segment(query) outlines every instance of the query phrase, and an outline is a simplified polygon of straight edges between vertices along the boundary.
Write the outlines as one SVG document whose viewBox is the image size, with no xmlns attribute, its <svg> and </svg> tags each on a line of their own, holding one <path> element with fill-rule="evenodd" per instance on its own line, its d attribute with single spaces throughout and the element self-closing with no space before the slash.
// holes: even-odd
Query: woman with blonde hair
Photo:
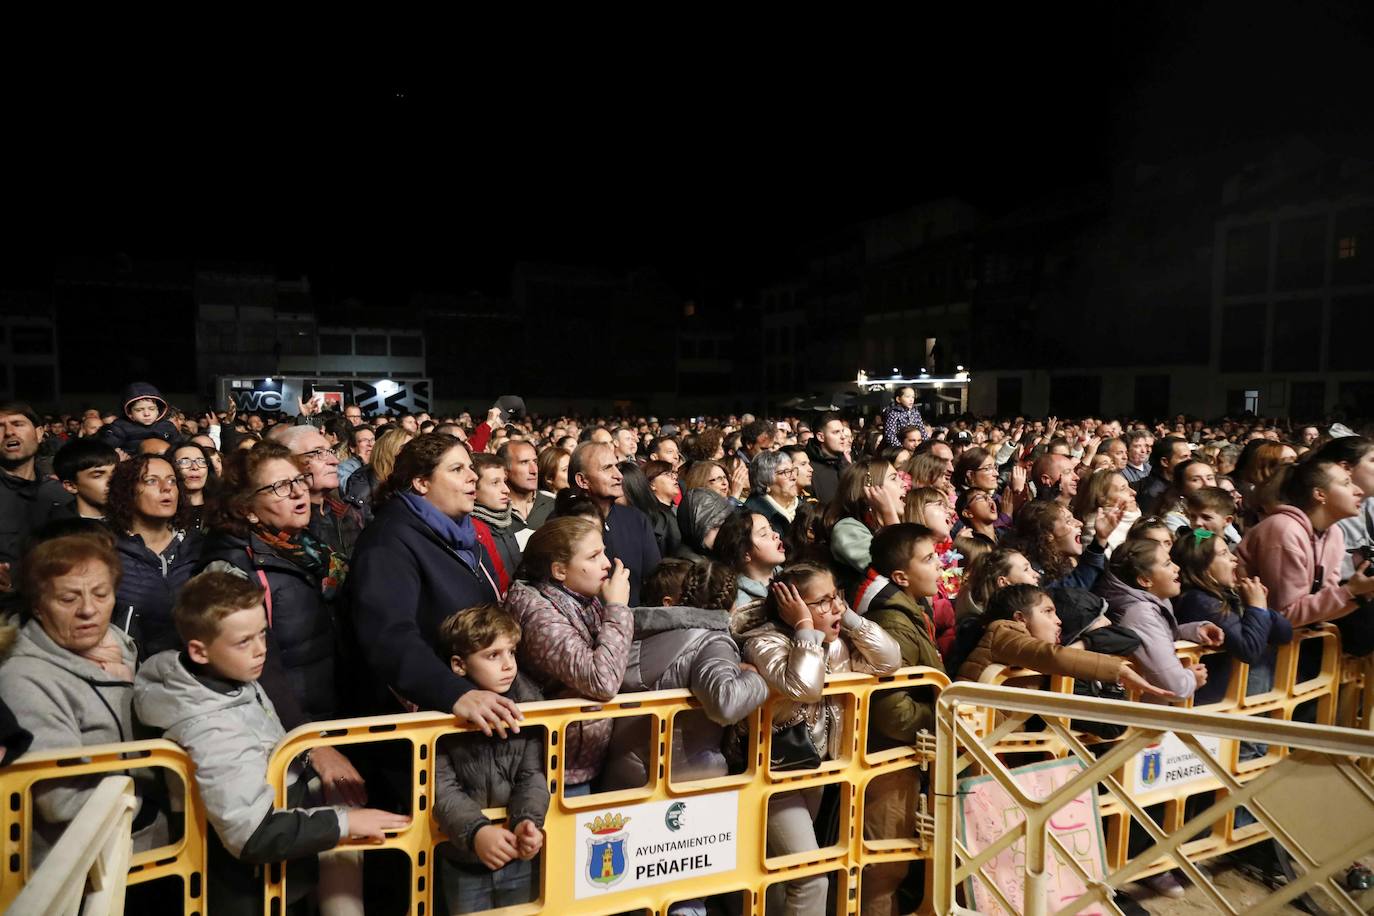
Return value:
<svg viewBox="0 0 1374 916">
<path fill-rule="evenodd" d="M 398 425 L 385 432 L 376 440 L 372 450 L 370 463 L 349 476 L 345 489 L 345 495 L 351 499 L 360 502 L 364 509 L 365 523 L 372 520 L 373 498 L 382 483 L 390 476 L 398 454 L 416 435 Z"/>
</svg>

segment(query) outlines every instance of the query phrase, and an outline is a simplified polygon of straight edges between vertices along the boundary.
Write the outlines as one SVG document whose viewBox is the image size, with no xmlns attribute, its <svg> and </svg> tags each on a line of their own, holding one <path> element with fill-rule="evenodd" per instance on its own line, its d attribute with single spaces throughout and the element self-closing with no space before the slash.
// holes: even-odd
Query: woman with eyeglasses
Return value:
<svg viewBox="0 0 1374 916">
<path fill-rule="evenodd" d="M 204 531 L 207 506 L 213 499 L 213 495 L 218 485 L 218 474 L 210 449 L 193 442 L 178 445 L 172 452 L 172 461 L 186 496 L 187 527 L 191 530 Z"/>
<path fill-rule="evenodd" d="M 785 537 L 794 519 L 800 502 L 798 486 L 798 473 L 789 455 L 783 452 L 764 452 L 756 457 L 749 468 L 752 493 L 745 504 L 746 508 L 765 517 L 780 537 Z"/>
<path fill-rule="evenodd" d="M 115 598 L 114 623 L 136 640 L 141 661 L 163 650 L 181 647 L 172 620 L 172 609 L 181 587 L 189 580 L 200 557 L 203 541 L 200 531 L 188 523 L 189 496 L 172 463 L 162 456 L 141 455 L 117 465 L 111 477 L 107 506 L 107 520 L 115 536 L 122 572 Z"/>
</svg>

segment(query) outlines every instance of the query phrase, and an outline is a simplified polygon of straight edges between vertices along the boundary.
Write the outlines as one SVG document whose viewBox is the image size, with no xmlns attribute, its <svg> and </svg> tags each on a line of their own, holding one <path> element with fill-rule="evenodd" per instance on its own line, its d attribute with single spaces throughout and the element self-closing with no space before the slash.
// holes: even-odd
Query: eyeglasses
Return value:
<svg viewBox="0 0 1374 916">
<path fill-rule="evenodd" d="M 315 461 L 330 453 L 330 449 L 326 448 L 318 448 L 302 453 L 295 457 L 308 461 Z"/>
<path fill-rule="evenodd" d="M 182 458 L 176 459 L 175 464 L 178 468 L 186 469 L 195 468 L 204 468 L 208 467 L 208 461 L 203 458 Z"/>
<path fill-rule="evenodd" d="M 253 493 L 255 495 L 270 491 L 279 498 L 285 498 L 290 496 L 295 488 L 298 487 L 303 490 L 308 490 L 313 478 L 313 474 L 305 473 L 293 478 L 284 480 L 280 480 L 259 488 Z"/>
<path fill-rule="evenodd" d="M 789 468 L 787 469 L 783 469 L 776 471 L 775 476 L 787 478 L 794 478 L 797 476 L 798 472 L 796 468 Z"/>
<path fill-rule="evenodd" d="M 815 601 L 805 602 L 808 607 L 821 608 L 827 606 L 833 606 L 844 608 L 844 598 L 837 592 Z"/>
<path fill-rule="evenodd" d="M 707 479 L 707 483 L 712 483 L 710 484 L 728 482 L 728 478 L 725 474 L 712 475 Z"/>
</svg>

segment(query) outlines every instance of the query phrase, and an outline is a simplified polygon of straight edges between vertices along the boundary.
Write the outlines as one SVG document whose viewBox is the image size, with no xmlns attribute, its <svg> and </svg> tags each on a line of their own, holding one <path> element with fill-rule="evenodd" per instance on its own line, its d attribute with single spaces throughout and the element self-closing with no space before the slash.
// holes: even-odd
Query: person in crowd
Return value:
<svg viewBox="0 0 1374 916">
<path fill-rule="evenodd" d="M 1296 461 L 1296 452 L 1288 445 L 1266 439 L 1255 439 L 1248 442 L 1242 453 L 1236 470 L 1237 488 L 1241 495 L 1243 521 L 1246 528 L 1252 527 L 1277 508 L 1281 501 L 1280 490 L 1283 478 L 1277 473 L 1282 467 Z"/>
<path fill-rule="evenodd" d="M 1085 530 L 1095 531 L 1097 514 L 1103 507 L 1110 507 L 1120 510 L 1120 521 L 1108 536 L 1105 552 L 1108 556 L 1127 539 L 1131 527 L 1141 514 L 1136 505 L 1135 494 L 1124 474 L 1115 470 L 1103 470 L 1094 472 L 1080 485 L 1070 508 Z"/>
<path fill-rule="evenodd" d="M 894 586 L 869 605 L 863 616 L 886 632 L 899 646 L 901 668 L 922 666 L 943 670 L 930 601 L 936 596 L 942 571 L 935 533 L 918 524 L 902 523 L 883 528 L 874 538 L 871 548 L 873 570 Z M 869 751 L 916 744 L 921 733 L 935 734 L 933 695 L 911 690 L 889 690 L 872 697 Z M 898 771 L 874 778 L 866 793 L 864 833 L 866 839 L 894 839 L 914 835 L 919 783 L 910 772 Z M 890 914 L 896 912 L 896 891 L 908 873 L 910 863 L 898 862 L 872 866 L 865 870 L 861 906 L 863 913 Z"/>
<path fill-rule="evenodd" d="M 16 634 L 5 635 L 14 644 L 0 668 L 0 698 L 12 711 L 20 727 L 32 736 L 31 751 L 53 751 L 134 741 L 148 736 L 138 730 L 132 709 L 134 677 L 138 666 L 138 650 L 132 638 L 111 624 L 122 566 L 108 535 L 94 533 L 58 537 L 35 544 L 24 559 L 22 590 L 30 615 Z M 33 789 L 33 832 L 30 838 L 31 866 L 40 864 L 101 780 L 99 775 L 46 780 Z M 137 851 L 154 848 L 167 840 L 166 820 L 159 814 L 160 781 L 154 770 L 130 769 L 137 802 L 133 819 L 133 848 Z"/>
<path fill-rule="evenodd" d="M 1224 654 L 1207 657 L 1208 683 L 1195 694 L 1195 705 L 1214 703 L 1225 695 L 1230 673 L 1230 659 L 1234 658 L 1250 666 L 1246 695 L 1256 695 L 1272 689 L 1274 657 L 1272 647 L 1289 642 L 1293 637 L 1292 624 L 1280 614 L 1268 608 L 1268 592 L 1258 578 L 1237 576 L 1238 561 L 1221 536 L 1208 529 L 1198 527 L 1181 532 L 1171 551 L 1171 558 L 1179 569 L 1181 592 L 1172 603 L 1179 623 L 1210 621 L 1224 631 Z"/>
<path fill-rule="evenodd" d="M 346 560 L 352 553 L 366 521 L 361 505 L 353 502 L 340 494 L 337 470 L 339 462 L 323 434 L 311 425 L 290 426 L 277 440 L 289 449 L 300 470 L 307 477 L 311 507 L 309 525 L 310 534 Z"/>
<path fill-rule="evenodd" d="M 371 523 L 374 511 L 374 494 L 380 490 L 383 482 L 388 479 L 394 467 L 397 455 L 415 436 L 397 426 L 378 435 L 369 464 L 352 475 L 349 479 L 345 494 L 350 502 L 363 507 L 365 524 Z"/>
<path fill-rule="evenodd" d="M 167 402 L 155 386 L 145 382 L 135 382 L 126 388 L 121 397 L 124 416 L 104 427 L 100 432 L 103 441 L 129 455 L 139 452 L 141 443 L 149 439 L 155 439 L 167 444 L 180 438 L 180 434 L 168 417 L 169 412 Z"/>
<path fill-rule="evenodd" d="M 689 560 L 698 561 L 713 554 L 713 548 L 721 526 L 735 509 L 727 499 L 711 489 L 698 488 L 686 490 L 676 512 L 682 541 L 675 555 Z"/>
<path fill-rule="evenodd" d="M 994 548 L 1000 539 L 1002 531 L 996 524 L 999 517 L 997 501 L 993 494 L 979 488 L 969 488 L 960 494 L 956 502 L 955 511 L 960 523 L 959 534 L 982 542 Z"/>
<path fill-rule="evenodd" d="M 665 461 L 647 461 L 642 468 L 633 462 L 621 462 L 619 467 L 622 477 L 622 504 L 638 510 L 649 522 L 660 556 L 672 556 L 681 545 L 681 533 L 672 502 L 680 493 L 676 474 Z"/>
<path fill-rule="evenodd" d="M 1352 578 L 1362 549 L 1367 551 L 1374 543 L 1374 440 L 1363 436 L 1354 435 L 1333 438 L 1317 448 L 1309 460 L 1330 461 L 1339 465 L 1350 474 L 1353 484 L 1365 494 L 1358 515 L 1340 520 L 1337 524 L 1342 533 L 1346 550 L 1342 563 L 1341 576 L 1342 581 Z"/>
<path fill-rule="evenodd" d="M 1158 503 L 1169 487 L 1172 480 L 1174 466 L 1188 459 L 1192 453 L 1187 440 L 1176 436 L 1166 436 L 1157 440 L 1152 447 L 1150 458 L 1151 472 L 1137 484 L 1137 504 L 1143 514 L 1162 514 L 1169 507 L 1159 507 Z"/>
<path fill-rule="evenodd" d="M 833 558 L 847 570 L 846 580 L 854 573 L 863 575 L 872 563 L 869 548 L 873 535 L 883 527 L 900 522 L 904 498 L 903 485 L 895 469 L 883 459 L 865 458 L 849 466 L 843 473 L 838 490 L 827 506 L 823 521 Z"/>
<path fill-rule="evenodd" d="M 1342 465 L 1314 454 L 1300 463 L 1284 469 L 1280 487 L 1282 505 L 1244 534 L 1237 552 L 1247 572 L 1259 578 L 1269 592 L 1270 605 L 1296 627 L 1324 621 L 1335 621 L 1341 627 L 1345 651 L 1363 654 L 1374 649 L 1368 612 L 1362 600 L 1374 592 L 1374 567 L 1364 557 L 1354 561 L 1351 576 L 1342 584 L 1341 573 L 1346 554 L 1343 531 L 1338 522 L 1359 516 L 1365 495 L 1353 480 L 1351 472 Z M 1350 615 L 1353 619 L 1338 623 Z"/>
<path fill-rule="evenodd" d="M 737 593 L 734 603 L 735 607 L 766 598 L 769 583 L 786 559 L 781 539 L 764 516 L 745 509 L 734 510 L 722 524 L 714 541 L 713 555 L 730 568 L 737 577 Z"/>
<path fill-rule="evenodd" d="M 687 688 L 702 705 L 702 710 L 675 719 L 670 778 L 674 782 L 722 777 L 730 772 L 722 748 L 725 727 L 741 721 L 768 698 L 769 687 L 754 667 L 742 662 L 737 645 L 730 635 L 730 613 L 735 597 L 735 576 L 725 564 L 709 560 L 698 562 L 667 558 L 644 584 L 645 607 L 634 609 L 635 638 L 621 691 L 630 692 Z M 649 719 L 636 717 L 616 719 L 602 785 L 607 791 L 644 786 L 648 781 Z M 702 912 L 700 905 L 685 907 L 675 903 L 674 912 Z"/>
<path fill-rule="evenodd" d="M 1229 549 L 1234 550 L 1242 539 L 1234 524 L 1234 503 L 1230 493 L 1219 487 L 1203 487 L 1187 493 L 1184 500 L 1188 521 L 1187 527 L 1204 529 L 1222 537 Z"/>
<path fill-rule="evenodd" d="M 838 414 L 828 413 L 822 415 L 815 426 L 815 436 L 805 447 L 812 466 L 812 489 L 818 502 L 828 505 L 833 501 L 839 489 L 840 478 L 851 462 L 848 452 L 849 428 Z"/>
<path fill-rule="evenodd" d="M 693 489 L 708 488 L 718 493 L 724 498 L 730 498 L 731 490 L 729 474 L 721 462 L 707 460 L 692 462 L 680 477 L 681 488 L 684 494 Z"/>
<path fill-rule="evenodd" d="M 954 547 L 952 535 L 953 510 L 940 490 L 928 487 L 912 490 L 906 497 L 903 515 L 903 522 L 918 524 L 928 529 L 936 540 L 935 547 L 941 570 L 936 595 L 932 600 L 932 616 L 935 626 L 937 644 L 943 652 L 952 641 L 955 622 L 954 604 L 961 586 L 963 575 L 962 556 Z"/>
<path fill-rule="evenodd" d="M 1092 540 L 1085 546 L 1082 539 L 1083 526 L 1069 510 L 1052 501 L 1035 501 L 1023 507 L 1016 517 L 1011 546 L 1016 546 L 1041 576 L 1041 585 L 1047 589 L 1058 587 L 1092 588 L 1105 568 L 1105 555 L 1109 535 L 1116 529 L 1121 513 L 1120 508 L 1104 507 L 1098 510 Z"/>
<path fill-rule="evenodd" d="M 1185 667 L 1175 655 L 1174 640 L 1186 639 L 1208 647 L 1222 646 L 1225 639 L 1225 632 L 1211 621 L 1177 622 L 1171 602 L 1181 591 L 1179 569 L 1163 546 L 1150 541 L 1128 540 L 1114 553 L 1108 570 L 1092 590 L 1108 602 L 1110 619 L 1134 632 L 1141 638 L 1141 646 L 1132 657 L 1144 678 L 1168 693 L 1141 693 L 1143 702 L 1164 702 L 1168 699 L 1189 699 L 1208 682 L 1208 669 L 1202 665 Z"/>
<path fill-rule="evenodd" d="M 195 442 L 183 442 L 173 449 L 170 456 L 185 495 L 186 524 L 189 531 L 204 531 L 209 505 L 218 489 L 218 474 L 209 449 Z"/>
<path fill-rule="evenodd" d="M 351 564 L 349 586 L 353 628 L 369 669 L 373 710 L 422 709 L 449 712 L 489 734 L 517 731 L 522 715 L 515 701 L 479 687 L 454 672 L 439 653 L 439 625 L 457 609 L 499 602 L 498 587 L 491 569 L 491 561 L 477 537 L 472 517 L 478 481 L 467 446 L 448 434 L 430 433 L 407 442 L 375 496 L 376 514 L 359 539 Z"/>
<path fill-rule="evenodd" d="M 627 427 L 618 427 L 611 432 L 611 441 L 616 462 L 635 461 L 638 449 L 638 438 L 634 430 Z"/>
<path fill-rule="evenodd" d="M 520 537 L 526 528 L 513 511 L 509 488 L 506 481 L 506 462 L 496 455 L 478 454 L 473 457 L 473 468 L 478 476 L 474 505 L 471 513 L 477 538 L 491 562 L 500 595 L 504 596 L 520 563 L 523 543 L 530 536 Z"/>
<path fill-rule="evenodd" d="M 1135 429 L 1124 434 L 1122 438 L 1127 448 L 1127 465 L 1119 471 L 1130 484 L 1136 484 L 1148 477 L 1151 473 L 1152 467 L 1149 459 L 1154 438 L 1147 430 Z"/>
<path fill-rule="evenodd" d="M 538 479 L 539 493 L 551 500 L 569 487 L 568 469 L 571 457 L 571 451 L 558 446 L 551 446 L 538 453 Z"/>
<path fill-rule="evenodd" d="M 542 737 L 533 732 L 500 739 L 473 732 L 442 737 L 436 745 L 433 817 L 451 841 L 440 849 L 439 862 L 447 911 L 451 916 L 528 903 L 538 896 L 538 872 L 534 860 L 543 848 L 543 825 L 550 801 Z M 444 621 L 440 629 L 441 648 L 448 654 L 453 674 L 471 680 L 479 688 L 521 703 L 543 699 L 536 685 L 518 668 L 517 651 L 523 632 L 514 618 L 497 605 L 483 605 L 459 611 Z M 482 810 L 503 807 L 508 810 L 505 825 L 493 822 Z"/>
<path fill-rule="evenodd" d="M 1011 547 L 998 547 L 983 557 L 970 562 L 965 572 L 964 580 L 955 604 L 957 623 L 983 612 L 992 594 L 998 590 L 1012 584 L 1040 585 L 1040 575 L 1023 554 Z"/>
<path fill-rule="evenodd" d="M 1119 472 L 1124 473 L 1129 464 L 1129 446 L 1123 438 L 1112 438 L 1099 447 L 1099 452 L 1107 455 L 1110 460 L 1110 467 Z"/>
<path fill-rule="evenodd" d="M 1174 530 L 1188 527 L 1186 496 L 1190 493 L 1202 488 L 1215 486 L 1216 476 L 1212 466 L 1201 460 L 1188 458 L 1176 463 L 1173 467 L 1170 486 L 1161 496 L 1157 502 L 1154 514 L 1163 517 L 1166 523 Z"/>
<path fill-rule="evenodd" d="M 13 584 L 19 577 L 18 563 L 32 532 L 53 519 L 70 515 L 69 505 L 74 499 L 58 481 L 45 479 L 37 473 L 35 460 L 45 432 L 39 417 L 28 404 L 12 401 L 0 403 L 0 611 L 17 611 L 20 603 Z"/>
<path fill-rule="evenodd" d="M 110 478 L 119 462 L 119 456 L 114 448 L 97 439 L 72 439 L 61 447 L 54 457 L 53 469 L 64 490 L 73 497 L 66 511 L 59 514 L 79 518 L 104 519 L 106 515 Z"/>
<path fill-rule="evenodd" d="M 176 596 L 198 566 L 203 540 L 199 529 L 188 528 L 189 500 L 173 465 L 164 458 L 142 455 L 119 464 L 110 478 L 106 520 L 116 538 L 122 573 L 116 596 L 116 624 L 136 640 L 141 660 L 179 645 L 172 617 Z"/>
<path fill-rule="evenodd" d="M 758 455 L 772 450 L 774 443 L 774 430 L 766 420 L 754 420 L 744 425 L 740 432 L 740 446 L 736 454 L 746 466 L 751 464 Z"/>
<path fill-rule="evenodd" d="M 664 461 L 675 471 L 682 466 L 682 457 L 680 443 L 676 437 L 665 431 L 671 427 L 664 427 L 662 434 L 651 441 L 648 450 L 649 460 Z"/>
<path fill-rule="evenodd" d="M 134 687 L 134 703 L 139 719 L 185 749 L 195 764 L 195 780 L 213 830 L 208 843 L 208 893 L 217 913 L 248 914 L 262 912 L 262 881 L 256 865 L 319 857 L 319 906 L 324 915 L 361 912 L 361 857 L 354 853 L 323 855 L 348 838 L 385 839 L 385 832 L 403 829 L 411 818 L 375 809 L 317 806 L 331 797 L 308 797 L 307 782 L 293 766 L 286 773 L 288 809 L 276 810 L 273 786 L 268 783 L 268 765 L 272 752 L 285 733 L 269 697 L 258 682 L 266 661 L 268 628 L 262 588 L 257 582 L 224 572 L 203 572 L 185 585 L 174 610 L 175 626 L 185 646 L 156 654 L 139 670 Z M 305 897 L 313 884 L 309 870 L 288 866 L 288 904 Z"/>
<path fill-rule="evenodd" d="M 780 451 L 761 454 L 749 466 L 751 494 L 745 505 L 747 509 L 764 517 L 780 537 L 785 534 L 794 519 L 799 500 L 797 473 L 789 455 Z"/>
<path fill-rule="evenodd" d="M 897 390 L 893 403 L 886 411 L 883 430 L 884 440 L 888 446 L 906 446 L 903 434 L 905 430 L 915 427 L 923 441 L 928 435 L 926 424 L 916 404 L 916 392 L 912 386 L 903 386 Z"/>
<path fill-rule="evenodd" d="M 844 708 L 840 701 L 823 696 L 826 674 L 853 670 L 882 676 L 896 670 L 901 664 L 901 646 L 879 626 L 850 611 L 829 570 L 809 564 L 796 564 L 781 573 L 768 598 L 751 613 L 738 615 L 731 627 L 744 643 L 744 659 L 758 670 L 772 691 L 784 699 L 771 705 L 774 757 L 769 764 L 774 770 L 818 764 L 841 754 Z M 821 789 L 814 788 L 776 794 L 770 802 L 767 818 L 767 852 L 771 857 L 813 851 L 820 847 L 815 819 L 821 803 Z M 789 916 L 821 916 L 826 910 L 827 880 L 823 873 L 785 883 L 783 912 Z M 794 748 L 805 756 L 793 760 L 775 753 L 781 748 Z M 789 742 L 780 737 L 800 732 L 799 741 Z"/>
<path fill-rule="evenodd" d="M 349 456 L 339 462 L 337 471 L 340 492 L 346 493 L 348 480 L 352 475 L 370 464 L 372 451 L 376 443 L 376 433 L 372 428 L 360 423 L 352 423 L 347 431 Z"/>
<path fill-rule="evenodd" d="M 1143 516 L 1132 525 L 1126 540 L 1148 540 L 1153 541 L 1163 547 L 1166 551 L 1171 550 L 1175 539 L 1173 530 L 1158 516 Z"/>
<path fill-rule="evenodd" d="M 1079 488 L 1079 479 L 1074 469 L 1074 461 L 1069 456 L 1047 451 L 1035 460 L 1030 474 L 1036 486 L 1035 501 L 1052 502 L 1064 508 L 1070 508 Z"/>
<path fill-rule="evenodd" d="M 505 600 L 505 609 L 517 620 L 524 635 L 519 646 L 520 664 L 549 698 L 574 696 L 605 702 L 617 694 L 623 681 L 634 636 L 633 615 L 627 605 L 630 599 L 629 569 L 608 555 L 598 523 L 583 517 L 555 517 L 539 529 L 527 543 L 522 567 Z M 562 754 L 564 796 L 588 795 L 606 757 L 613 723 L 609 718 L 569 726 Z M 591 443 L 610 460 L 610 449 Z"/>
<path fill-rule="evenodd" d="M 684 451 L 688 460 L 692 462 L 711 461 L 720 461 L 724 456 L 724 430 L 713 427 L 700 432 L 689 446 L 684 442 Z"/>
<path fill-rule="evenodd" d="M 540 492 L 540 473 L 538 452 L 531 442 L 514 440 L 504 444 L 496 454 L 504 463 L 506 470 L 506 482 L 509 489 L 512 510 L 527 530 L 534 531 L 547 520 L 553 511 L 554 500 L 552 496 Z"/>
<path fill-rule="evenodd" d="M 780 451 L 788 456 L 797 472 L 796 476 L 798 497 L 803 502 L 817 502 L 813 488 L 814 470 L 805 445 L 796 444 L 783 447 Z"/>
<path fill-rule="evenodd" d="M 648 517 L 637 510 L 617 503 L 624 496 L 623 475 L 615 462 L 613 450 L 597 442 L 584 442 L 574 451 L 569 465 L 573 486 L 588 496 L 601 514 L 603 538 L 608 556 L 620 562 L 628 572 L 630 584 L 630 603 L 637 607 L 642 579 L 655 569 L 661 557 Z"/>
</svg>

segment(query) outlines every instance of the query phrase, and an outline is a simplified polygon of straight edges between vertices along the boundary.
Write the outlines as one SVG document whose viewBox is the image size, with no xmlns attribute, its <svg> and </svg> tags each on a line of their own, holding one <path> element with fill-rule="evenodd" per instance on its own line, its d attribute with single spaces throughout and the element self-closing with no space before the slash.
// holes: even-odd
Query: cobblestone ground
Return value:
<svg viewBox="0 0 1374 916">
<path fill-rule="evenodd" d="M 1213 881 L 1240 914 L 1269 896 L 1270 889 L 1241 870 L 1215 860 L 1208 864 Z M 1149 912 L 1158 916 L 1199 916 L 1218 913 L 1204 893 L 1193 885 L 1185 883 L 1186 894 L 1181 900 L 1149 896 L 1148 890 L 1133 895 Z M 1374 892 L 1366 892 L 1364 899 L 1359 901 L 1366 912 L 1374 912 Z M 1290 905 L 1279 912 L 1298 914 L 1305 912 Z M 1374 859 L 1366 859 L 1364 864 L 1369 865 Z M 1132 891 L 1139 890 L 1137 886 L 1130 885 Z M 1328 911 L 1336 912 L 1332 905 Z"/>
</svg>

